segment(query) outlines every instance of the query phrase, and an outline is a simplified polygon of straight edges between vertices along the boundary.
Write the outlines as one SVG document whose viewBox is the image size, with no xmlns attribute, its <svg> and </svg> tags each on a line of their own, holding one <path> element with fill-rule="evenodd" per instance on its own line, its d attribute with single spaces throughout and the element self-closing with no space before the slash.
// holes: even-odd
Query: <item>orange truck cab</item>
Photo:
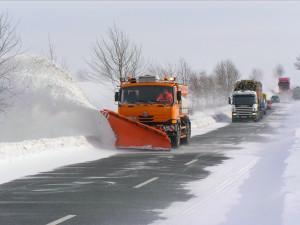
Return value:
<svg viewBox="0 0 300 225">
<path fill-rule="evenodd" d="M 156 76 L 147 75 L 145 76 L 141 76 L 137 78 L 129 78 L 126 80 L 121 80 L 121 83 L 119 91 L 115 93 L 115 99 L 118 103 L 118 114 L 136 122 L 141 123 L 159 130 L 167 134 L 171 141 L 172 147 L 178 147 L 182 141 L 186 143 L 190 142 L 191 132 L 191 123 L 188 115 L 188 103 L 187 101 L 188 87 L 177 83 L 175 78 L 165 77 L 162 81 Z"/>
</svg>

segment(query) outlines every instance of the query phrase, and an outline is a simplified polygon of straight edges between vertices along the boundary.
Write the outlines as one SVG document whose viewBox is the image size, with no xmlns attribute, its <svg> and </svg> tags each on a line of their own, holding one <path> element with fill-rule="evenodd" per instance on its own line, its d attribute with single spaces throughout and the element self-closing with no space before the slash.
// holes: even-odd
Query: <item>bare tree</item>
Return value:
<svg viewBox="0 0 300 225">
<path fill-rule="evenodd" d="M 283 66 L 281 64 L 277 64 L 275 68 L 274 69 L 274 76 L 277 78 L 279 78 L 283 76 L 285 72 Z"/>
<path fill-rule="evenodd" d="M 107 39 L 102 38 L 101 42 L 97 40 L 90 48 L 90 61 L 87 62 L 90 68 L 90 76 L 98 82 L 102 82 L 104 78 L 110 81 L 115 85 L 119 84 L 121 78 L 127 78 L 128 76 L 135 77 L 145 72 L 146 70 L 143 59 L 141 55 L 142 49 L 142 45 L 137 45 L 129 40 L 127 34 L 119 29 L 114 25 L 113 27 L 109 27 L 107 33 Z"/>
<path fill-rule="evenodd" d="M 169 76 L 173 77 L 176 76 L 176 64 L 173 64 L 169 62 L 168 62 L 163 65 L 158 65 L 152 64 L 149 68 L 148 70 L 151 74 L 159 76 L 162 80 L 164 76 Z"/>
<path fill-rule="evenodd" d="M 58 65 L 61 69 L 66 70 L 68 69 L 68 67 L 67 63 L 66 58 L 62 58 L 60 62 L 58 62 L 58 58 L 56 54 L 55 46 L 51 39 L 49 33 L 48 36 L 48 47 L 47 52 L 45 55 L 42 49 L 42 51 L 43 55 L 52 61 L 58 64 Z"/>
<path fill-rule="evenodd" d="M 213 97 L 214 86 L 213 85 L 213 79 L 209 76 L 207 75 L 206 71 L 201 71 L 200 74 L 199 80 L 201 89 L 202 89 L 203 96 L 206 102 L 206 105 L 209 105 L 211 102 L 211 97 Z"/>
<path fill-rule="evenodd" d="M 9 96 L 14 94 L 12 88 L 11 84 L 12 74 L 17 70 L 19 63 L 15 60 L 11 60 L 21 53 L 21 40 L 20 36 L 16 33 L 17 24 L 15 25 L 12 24 L 12 18 L 8 14 L 2 12 L 0 15 L 0 112 L 3 112 L 11 105 L 6 101 Z"/>
<path fill-rule="evenodd" d="M 300 70 L 300 56 L 299 56 L 296 58 L 297 62 L 295 64 L 296 69 L 299 70 Z"/>
<path fill-rule="evenodd" d="M 234 83 L 240 78 L 240 74 L 238 70 L 232 61 L 228 59 L 229 60 L 222 61 L 218 63 L 214 70 L 214 77 L 218 90 L 222 96 L 227 98 L 229 96 L 233 89 Z"/>
<path fill-rule="evenodd" d="M 263 71 L 261 69 L 257 68 L 253 68 L 249 77 L 249 79 L 255 80 L 258 81 L 262 81 L 263 77 Z"/>
<path fill-rule="evenodd" d="M 192 108 L 193 110 L 197 108 L 199 105 L 199 101 L 202 89 L 201 87 L 201 83 L 199 79 L 199 77 L 197 73 L 193 73 L 189 78 L 189 86 L 190 96 L 192 104 Z"/>
<path fill-rule="evenodd" d="M 193 72 L 191 67 L 186 61 L 184 58 L 180 58 L 179 60 L 179 64 L 177 66 L 176 76 L 179 81 L 180 82 L 185 85 L 188 83 L 189 79 Z"/>
</svg>

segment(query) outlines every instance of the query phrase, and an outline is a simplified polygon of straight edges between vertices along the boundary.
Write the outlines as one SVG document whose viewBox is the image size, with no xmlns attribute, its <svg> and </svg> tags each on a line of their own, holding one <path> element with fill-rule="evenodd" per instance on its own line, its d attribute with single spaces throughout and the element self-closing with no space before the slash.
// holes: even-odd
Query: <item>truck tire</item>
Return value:
<svg viewBox="0 0 300 225">
<path fill-rule="evenodd" d="M 262 113 L 260 112 L 258 112 L 257 116 L 254 120 L 254 122 L 259 122 L 262 118 Z"/>
<path fill-rule="evenodd" d="M 191 129 L 190 122 L 191 121 L 187 120 L 186 127 L 186 138 L 185 136 L 182 140 L 183 143 L 188 144 L 190 142 L 191 134 Z"/>
<path fill-rule="evenodd" d="M 178 148 L 180 145 L 180 139 L 181 133 L 179 128 L 178 130 L 175 134 L 175 135 L 171 137 L 171 144 L 173 148 Z"/>
</svg>

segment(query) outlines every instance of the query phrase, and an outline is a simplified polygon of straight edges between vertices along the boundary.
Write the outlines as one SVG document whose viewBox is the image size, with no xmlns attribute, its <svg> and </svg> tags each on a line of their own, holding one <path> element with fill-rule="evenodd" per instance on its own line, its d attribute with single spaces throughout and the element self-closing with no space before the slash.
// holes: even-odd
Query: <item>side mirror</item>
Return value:
<svg viewBox="0 0 300 225">
<path fill-rule="evenodd" d="M 180 101 L 181 101 L 182 97 L 181 95 L 181 91 L 177 91 L 177 100 Z"/>
<path fill-rule="evenodd" d="M 232 105 L 231 104 L 231 98 L 229 96 L 228 100 L 228 104 Z"/>
<path fill-rule="evenodd" d="M 115 101 L 119 101 L 119 92 L 115 92 Z"/>
</svg>

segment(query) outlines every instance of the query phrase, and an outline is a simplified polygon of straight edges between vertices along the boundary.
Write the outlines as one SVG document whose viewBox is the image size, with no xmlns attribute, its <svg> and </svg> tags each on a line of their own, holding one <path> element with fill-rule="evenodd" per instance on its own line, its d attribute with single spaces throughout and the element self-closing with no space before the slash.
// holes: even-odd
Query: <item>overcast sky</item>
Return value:
<svg viewBox="0 0 300 225">
<path fill-rule="evenodd" d="M 30 53 L 41 55 L 43 50 L 47 51 L 48 33 L 56 47 L 56 52 L 59 57 L 65 57 L 69 66 L 70 71 L 74 73 L 79 69 L 88 68 L 83 58 L 88 59 L 91 43 L 102 36 L 106 35 L 107 28 L 115 23 L 118 27 L 127 33 L 132 40 L 142 44 L 144 58 L 157 63 L 177 62 L 180 57 L 184 57 L 195 69 L 205 70 L 210 74 L 218 62 L 225 59 L 231 59 L 236 65 L 245 79 L 249 75 L 253 67 L 261 68 L 266 76 L 272 76 L 274 67 L 280 62 L 283 66 L 288 77 L 300 83 L 300 72 L 295 70 L 294 65 L 295 59 L 300 53 L 300 2 L 292 1 L 265 1 L 261 2 L 255 1 L 193 1 L 189 2 L 183 1 L 168 1 L 164 2 L 154 1 L 116 1 L 112 2 L 90 1 L 64 1 L 60 2 L 32 1 L 0 1 L 0 9 L 8 11 L 15 21 L 19 21 L 17 30 L 21 34 L 23 45 Z"/>
</svg>

